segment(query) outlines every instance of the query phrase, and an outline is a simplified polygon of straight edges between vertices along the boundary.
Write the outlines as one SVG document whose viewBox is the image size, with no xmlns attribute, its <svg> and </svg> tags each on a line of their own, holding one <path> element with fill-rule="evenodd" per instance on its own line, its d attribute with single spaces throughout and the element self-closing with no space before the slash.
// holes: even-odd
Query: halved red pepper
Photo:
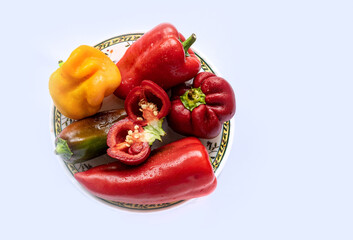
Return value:
<svg viewBox="0 0 353 240">
<path fill-rule="evenodd" d="M 112 126 L 109 131 L 107 137 L 107 144 L 109 148 L 107 151 L 108 155 L 119 160 L 124 163 L 130 165 L 136 165 L 141 163 L 146 160 L 151 152 L 149 144 L 149 140 L 145 135 L 142 126 L 136 124 L 128 118 L 123 119 L 125 120 L 121 120 Z"/>
<path fill-rule="evenodd" d="M 107 200 L 139 204 L 150 204 L 165 203 L 194 198 L 204 196 L 210 194 L 216 187 L 217 181 L 206 149 L 198 139 L 193 137 L 189 137 L 171 143 L 152 151 L 151 155 L 145 163 L 135 167 L 129 166 L 116 162 L 91 168 L 88 171 L 76 173 L 74 176 L 86 189 L 94 195 Z"/>
<path fill-rule="evenodd" d="M 108 155 L 128 165 L 136 165 L 141 163 L 146 160 L 150 153 L 150 145 L 157 139 L 161 141 L 161 137 L 166 134 L 162 127 L 164 117 L 169 113 L 171 105 L 168 95 L 163 89 L 153 82 L 147 80 L 143 80 L 141 85 L 132 89 L 125 101 L 125 111 L 127 112 L 128 118 L 125 119 L 118 122 L 111 127 L 108 133 L 107 140 L 107 144 L 109 148 L 107 151 Z"/>
<path fill-rule="evenodd" d="M 149 80 L 142 81 L 140 86 L 133 88 L 126 98 L 124 106 L 126 111 L 129 118 L 143 126 L 150 124 L 155 121 L 158 121 L 166 116 L 170 112 L 171 104 L 169 98 L 166 92 L 160 87 L 155 83 Z"/>
<path fill-rule="evenodd" d="M 113 94 L 119 97 L 125 99 L 130 91 L 135 87 L 140 85 L 141 81 L 148 79 L 156 83 L 164 89 L 168 89 L 192 78 L 198 73 L 201 67 L 201 63 L 190 47 L 196 41 L 196 35 L 192 34 L 187 40 L 183 37 L 173 25 L 166 23 L 162 23 L 146 33 L 129 47 L 123 57 L 118 61 L 117 65 L 120 71 L 122 79 L 120 85 Z"/>
<path fill-rule="evenodd" d="M 208 72 L 202 72 L 195 77 L 192 85 L 182 84 L 172 89 L 172 105 L 170 114 L 168 116 L 168 125 L 175 131 L 183 135 L 190 135 L 208 139 L 216 137 L 220 133 L 223 123 L 231 119 L 235 113 L 236 108 L 234 91 L 229 83 L 224 79 Z"/>
</svg>

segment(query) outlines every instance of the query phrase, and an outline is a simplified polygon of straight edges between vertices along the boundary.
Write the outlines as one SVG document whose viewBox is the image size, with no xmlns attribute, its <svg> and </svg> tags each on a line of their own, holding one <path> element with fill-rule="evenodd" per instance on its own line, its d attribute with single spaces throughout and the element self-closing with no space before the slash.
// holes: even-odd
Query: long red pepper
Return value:
<svg viewBox="0 0 353 240">
<path fill-rule="evenodd" d="M 74 176 L 86 189 L 94 195 L 104 199 L 122 202 L 141 204 L 150 204 L 171 202 L 205 196 L 211 193 L 216 187 L 217 181 L 212 168 L 206 148 L 202 144 L 197 138 L 192 137 L 188 137 L 166 145 L 153 151 L 146 162 L 138 166 L 133 167 L 116 162 L 91 168 L 88 171 L 77 173 Z"/>
</svg>

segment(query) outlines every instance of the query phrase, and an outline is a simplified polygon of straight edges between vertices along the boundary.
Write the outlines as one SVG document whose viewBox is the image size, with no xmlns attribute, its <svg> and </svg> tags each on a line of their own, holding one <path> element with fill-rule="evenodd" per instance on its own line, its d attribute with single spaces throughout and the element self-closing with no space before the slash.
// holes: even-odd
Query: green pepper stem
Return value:
<svg viewBox="0 0 353 240">
<path fill-rule="evenodd" d="M 182 43 L 185 53 L 186 54 L 188 54 L 188 51 L 191 46 L 196 40 L 196 35 L 193 33 L 190 37 L 183 42 Z"/>
<path fill-rule="evenodd" d="M 184 107 L 190 111 L 193 111 L 193 109 L 203 104 L 206 104 L 205 97 L 207 96 L 202 92 L 201 87 L 197 88 L 192 88 L 188 90 L 182 95 L 180 97 L 181 102 L 183 103 Z"/>
<path fill-rule="evenodd" d="M 67 141 L 61 138 L 58 138 L 57 140 L 55 152 L 56 154 L 61 156 L 64 160 L 69 161 L 71 157 L 73 154 L 68 145 Z"/>
<path fill-rule="evenodd" d="M 163 130 L 162 125 L 164 118 L 157 120 L 150 123 L 146 126 L 142 128 L 144 128 L 145 140 L 150 144 L 148 145 L 152 145 L 155 140 L 157 140 L 162 141 L 161 136 L 165 136 L 166 134 L 167 133 Z"/>
</svg>

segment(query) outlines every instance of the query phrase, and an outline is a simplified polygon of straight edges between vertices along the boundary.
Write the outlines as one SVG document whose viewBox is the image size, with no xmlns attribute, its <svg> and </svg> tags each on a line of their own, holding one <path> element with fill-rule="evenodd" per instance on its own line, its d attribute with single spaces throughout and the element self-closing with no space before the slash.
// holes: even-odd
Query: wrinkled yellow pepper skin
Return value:
<svg viewBox="0 0 353 240">
<path fill-rule="evenodd" d="M 105 97 L 113 93 L 118 87 L 121 81 L 121 76 L 118 68 L 110 58 L 102 52 L 93 47 L 82 45 L 75 49 L 68 58 L 50 77 L 49 84 L 49 90 L 52 98 L 55 105 L 62 114 L 69 118 L 77 120 L 93 115 L 99 111 L 104 98 Z"/>
</svg>

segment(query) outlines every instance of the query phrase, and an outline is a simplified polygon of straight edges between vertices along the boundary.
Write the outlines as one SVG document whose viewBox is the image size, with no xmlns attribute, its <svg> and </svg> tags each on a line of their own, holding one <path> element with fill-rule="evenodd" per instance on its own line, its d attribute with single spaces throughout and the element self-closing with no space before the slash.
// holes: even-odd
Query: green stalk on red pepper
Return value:
<svg viewBox="0 0 353 240">
<path fill-rule="evenodd" d="M 224 79 L 208 72 L 203 72 L 198 74 L 194 79 L 192 85 L 182 84 L 172 89 L 171 111 L 167 118 L 168 120 L 168 125 L 175 131 L 183 135 L 192 136 L 209 139 L 215 137 L 220 133 L 223 123 L 229 120 L 234 116 L 236 108 L 235 95 L 231 85 Z"/>
</svg>

